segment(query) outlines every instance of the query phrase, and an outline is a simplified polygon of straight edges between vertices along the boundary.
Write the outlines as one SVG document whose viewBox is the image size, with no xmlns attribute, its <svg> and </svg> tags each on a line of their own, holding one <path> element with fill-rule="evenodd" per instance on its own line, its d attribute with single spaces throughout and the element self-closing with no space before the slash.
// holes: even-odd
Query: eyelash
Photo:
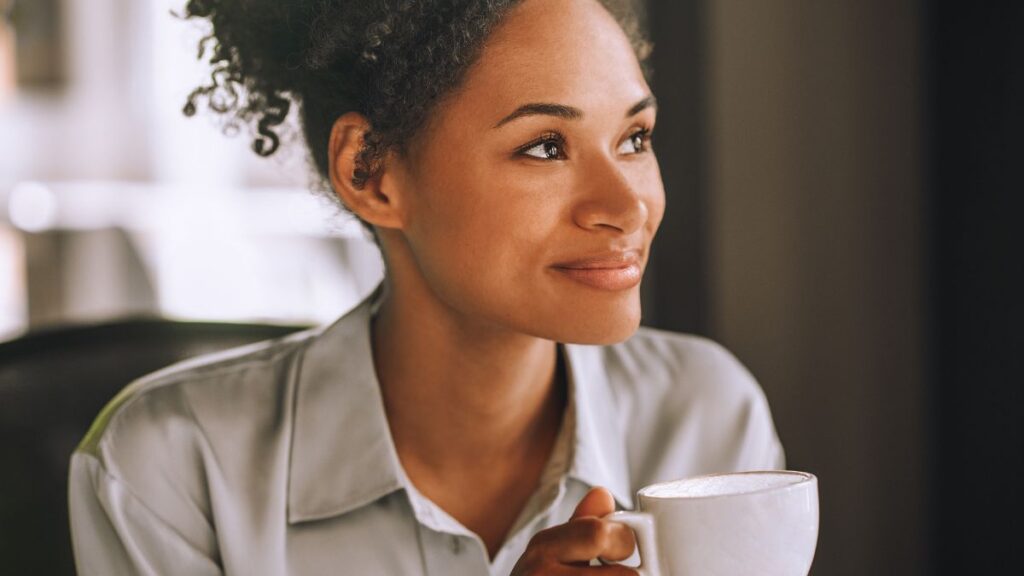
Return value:
<svg viewBox="0 0 1024 576">
<path fill-rule="evenodd" d="M 643 126 L 633 132 L 629 137 L 631 139 L 640 136 L 642 141 L 640 153 L 644 153 L 649 152 L 652 145 L 653 136 L 651 127 Z"/>
<path fill-rule="evenodd" d="M 540 158 L 536 156 L 526 154 L 526 152 L 538 146 L 546 144 L 554 144 L 559 146 L 560 151 L 564 147 L 565 139 L 560 133 L 551 131 L 545 134 L 539 138 L 521 147 L 517 151 L 517 155 L 538 160 L 544 160 L 546 161 L 564 159 L 565 158 Z M 642 126 L 630 134 L 627 140 L 640 136 L 643 142 L 642 149 L 637 154 L 649 152 L 653 138 L 652 129 L 648 126 Z"/>
</svg>

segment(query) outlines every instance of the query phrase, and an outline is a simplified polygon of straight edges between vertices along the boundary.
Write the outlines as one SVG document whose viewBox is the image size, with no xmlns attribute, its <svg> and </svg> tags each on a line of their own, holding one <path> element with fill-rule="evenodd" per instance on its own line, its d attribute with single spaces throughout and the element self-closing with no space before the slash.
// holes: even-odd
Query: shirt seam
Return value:
<svg viewBox="0 0 1024 576">
<path fill-rule="evenodd" d="M 312 339 L 307 337 L 297 342 L 289 342 L 267 357 L 239 359 L 235 362 L 223 364 L 216 362 L 209 365 L 201 365 L 178 372 L 161 375 L 157 372 L 133 380 L 118 393 L 99 414 L 76 450 L 98 458 L 101 447 L 110 443 L 122 416 L 129 408 L 149 394 L 172 386 L 204 381 L 254 367 L 260 367 L 278 362 L 282 357 L 295 352 L 297 347 L 303 346 Z M 182 394 L 190 412 L 192 407 L 188 404 L 187 395 Z M 174 364 L 160 370 L 173 368 Z M 127 397 L 119 401 L 121 394 Z M 137 385 L 140 389 L 132 390 Z"/>
</svg>

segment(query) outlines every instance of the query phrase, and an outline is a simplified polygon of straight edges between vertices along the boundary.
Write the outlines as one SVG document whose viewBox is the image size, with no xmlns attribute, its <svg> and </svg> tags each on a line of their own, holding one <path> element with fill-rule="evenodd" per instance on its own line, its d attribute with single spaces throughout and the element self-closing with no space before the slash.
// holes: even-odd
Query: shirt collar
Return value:
<svg viewBox="0 0 1024 576">
<path fill-rule="evenodd" d="M 288 519 L 291 523 L 321 519 L 341 514 L 374 501 L 403 487 L 403 473 L 386 418 L 383 402 L 373 364 L 369 325 L 377 291 L 354 308 L 312 339 L 302 358 L 295 392 L 295 403 L 288 490 Z"/>
<path fill-rule="evenodd" d="M 346 513 L 408 486 L 408 481 L 394 447 L 373 362 L 370 335 L 370 322 L 380 288 L 360 304 L 315 336 L 307 347 L 299 365 L 294 395 L 294 414 L 288 488 L 288 522 L 293 523 L 322 519 Z M 590 486 L 607 486 L 621 507 L 633 508 L 624 446 L 599 347 L 571 345 L 564 346 L 575 419 L 573 460 L 567 475 Z"/>
</svg>

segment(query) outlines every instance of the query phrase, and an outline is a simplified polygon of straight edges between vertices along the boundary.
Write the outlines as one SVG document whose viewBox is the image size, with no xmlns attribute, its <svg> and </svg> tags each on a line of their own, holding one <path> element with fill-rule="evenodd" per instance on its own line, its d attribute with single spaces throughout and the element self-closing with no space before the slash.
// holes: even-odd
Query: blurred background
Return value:
<svg viewBox="0 0 1024 576">
<path fill-rule="evenodd" d="M 1024 187 L 1024 3 L 887 0 L 646 0 L 635 5 L 654 40 L 654 87 L 661 106 L 656 144 L 668 195 L 668 209 L 644 284 L 646 325 L 704 334 L 723 342 L 751 369 L 767 393 L 791 468 L 811 471 L 821 478 L 821 531 L 813 575 L 1022 574 L 1024 442 L 1022 403 L 1022 237 L 1019 206 Z M 267 160 L 252 154 L 246 134 L 231 140 L 209 115 L 188 121 L 180 112 L 186 96 L 209 72 L 195 55 L 204 28 L 171 17 L 183 0 L 0 0 L 0 309 L 0 340 L 134 318 L 297 327 L 329 321 L 358 301 L 381 277 L 381 259 L 353 221 L 308 191 L 306 160 L 299 146 Z M 49 556 L 55 569 L 67 569 L 67 535 L 12 536 L 29 515 L 62 514 L 61 509 L 19 508 L 18 493 L 5 489 L 0 501 L 0 552 L 3 557 Z M 40 449 L 12 406 L 27 394 L 24 381 L 2 375 L 7 357 L 0 346 L 0 427 L 9 443 Z M 80 438 L 86 424 L 67 427 L 67 438 Z"/>
</svg>

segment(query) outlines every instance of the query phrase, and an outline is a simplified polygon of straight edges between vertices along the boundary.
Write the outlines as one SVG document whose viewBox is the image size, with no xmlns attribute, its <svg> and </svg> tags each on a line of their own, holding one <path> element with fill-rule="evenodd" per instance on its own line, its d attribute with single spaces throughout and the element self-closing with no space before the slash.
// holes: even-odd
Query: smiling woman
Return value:
<svg viewBox="0 0 1024 576">
<path fill-rule="evenodd" d="M 81 574 L 512 574 L 588 573 L 593 559 L 625 559 L 634 548 L 631 530 L 604 517 L 618 506 L 631 507 L 633 491 L 647 483 L 706 473 L 783 467 L 783 456 L 762 391 L 731 354 L 704 339 L 640 328 L 640 281 L 664 208 L 664 192 L 651 141 L 657 109 L 641 65 L 644 44 L 628 22 L 597 0 L 281 2 L 191 0 L 184 14 L 212 21 L 213 83 L 195 90 L 185 112 L 208 107 L 256 127 L 255 151 L 267 155 L 284 141 L 277 132 L 292 105 L 298 105 L 307 147 L 331 194 L 371 230 L 385 255 L 386 279 L 369 298 L 329 327 L 169 368 L 132 384 L 104 410 L 72 459 L 71 508 L 76 557 Z M 632 573 L 617 566 L 600 573 Z"/>
</svg>

